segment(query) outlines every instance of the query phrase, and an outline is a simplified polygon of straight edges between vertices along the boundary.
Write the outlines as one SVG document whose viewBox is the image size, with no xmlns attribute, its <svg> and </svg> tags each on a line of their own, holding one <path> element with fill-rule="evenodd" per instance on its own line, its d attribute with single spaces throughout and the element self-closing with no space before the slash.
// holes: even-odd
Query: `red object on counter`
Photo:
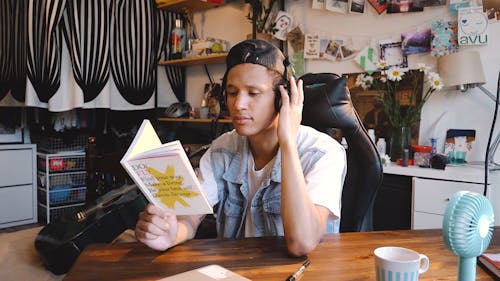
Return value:
<svg viewBox="0 0 500 281">
<path fill-rule="evenodd" d="M 412 148 L 413 152 L 417 152 L 430 153 L 432 150 L 432 146 L 417 145 L 413 145 Z"/>
<path fill-rule="evenodd" d="M 398 164 L 396 165 L 402 166 L 403 161 L 400 157 L 400 159 L 397 159 L 396 163 Z M 408 162 L 408 166 L 412 166 L 414 165 L 414 161 L 413 159 L 409 159 Z"/>
</svg>

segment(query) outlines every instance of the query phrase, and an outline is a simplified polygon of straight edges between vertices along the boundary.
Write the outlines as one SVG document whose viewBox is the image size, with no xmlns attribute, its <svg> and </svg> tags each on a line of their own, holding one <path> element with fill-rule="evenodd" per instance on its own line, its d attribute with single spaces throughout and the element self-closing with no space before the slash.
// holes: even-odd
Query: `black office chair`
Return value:
<svg viewBox="0 0 500 281">
<path fill-rule="evenodd" d="M 348 143 L 347 156 L 347 172 L 343 188 L 340 232 L 357 232 L 373 230 L 373 207 L 377 192 L 382 182 L 383 174 L 381 161 L 375 145 L 371 140 L 358 115 L 352 104 L 349 91 L 346 85 L 346 78 L 330 73 L 320 73 L 316 74 L 307 74 L 301 77 L 304 82 L 304 105 L 302 119 L 302 124 L 310 126 L 325 133 L 328 128 L 340 128 Z"/>
</svg>

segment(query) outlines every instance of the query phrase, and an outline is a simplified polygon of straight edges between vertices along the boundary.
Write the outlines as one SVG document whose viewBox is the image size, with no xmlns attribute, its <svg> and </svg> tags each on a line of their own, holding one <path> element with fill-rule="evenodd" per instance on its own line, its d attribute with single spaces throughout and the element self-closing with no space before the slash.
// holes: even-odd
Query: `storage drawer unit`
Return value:
<svg viewBox="0 0 500 281">
<path fill-rule="evenodd" d="M 463 190 L 471 191 L 481 194 L 483 193 L 484 185 L 479 183 L 469 183 L 444 180 L 426 179 L 414 177 L 413 180 L 413 216 L 412 229 L 442 228 L 442 222 L 444 213 L 447 205 L 452 196 L 457 192 Z"/>
<path fill-rule="evenodd" d="M 36 181 L 36 145 L 32 144 L 13 144 L 11 145 L 0 145 L 0 228 L 8 227 L 37 222 L 37 208 L 36 204 L 37 200 Z"/>
</svg>

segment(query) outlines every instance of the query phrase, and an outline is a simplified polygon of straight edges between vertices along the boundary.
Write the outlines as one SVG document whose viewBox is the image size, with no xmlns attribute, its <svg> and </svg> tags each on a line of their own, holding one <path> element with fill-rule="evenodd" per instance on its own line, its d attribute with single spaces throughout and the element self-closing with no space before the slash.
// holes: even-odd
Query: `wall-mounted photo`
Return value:
<svg viewBox="0 0 500 281">
<path fill-rule="evenodd" d="M 387 13 L 398 13 L 417 12 L 421 12 L 423 11 L 423 7 L 418 7 L 420 6 L 415 5 L 414 0 L 387 0 Z"/>
<path fill-rule="evenodd" d="M 387 7 L 387 1 L 385 0 L 368 0 L 368 1 L 372 7 L 376 10 L 379 15 L 386 11 Z"/>
<path fill-rule="evenodd" d="M 402 55 L 408 55 L 420 53 L 426 53 L 430 52 L 431 44 L 431 39 L 432 37 L 430 28 L 423 30 L 405 32 L 401 33 L 402 51 Z"/>
<path fill-rule="evenodd" d="M 407 56 L 403 54 L 402 49 L 402 42 L 399 41 L 383 40 L 380 43 L 380 59 L 386 61 L 388 66 L 396 66 L 402 68 L 407 68 L 408 66 Z"/>
<path fill-rule="evenodd" d="M 349 13 L 356 14 L 363 14 L 365 11 L 365 0 L 349 0 Z"/>
</svg>

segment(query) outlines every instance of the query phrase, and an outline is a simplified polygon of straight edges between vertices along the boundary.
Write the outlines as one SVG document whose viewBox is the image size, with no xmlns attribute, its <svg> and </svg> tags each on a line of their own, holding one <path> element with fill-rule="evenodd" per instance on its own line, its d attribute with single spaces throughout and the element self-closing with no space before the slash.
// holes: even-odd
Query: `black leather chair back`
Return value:
<svg viewBox="0 0 500 281">
<path fill-rule="evenodd" d="M 302 119 L 302 124 L 310 126 L 325 133 L 328 128 L 340 128 L 348 143 L 347 156 L 347 173 L 343 188 L 340 232 L 356 232 L 373 230 L 373 205 L 383 177 L 383 171 L 381 161 L 375 145 L 371 140 L 358 115 L 353 106 L 348 88 L 346 86 L 346 78 L 330 73 L 320 73 L 316 74 L 306 74 L 300 78 L 304 83 L 304 105 Z"/>
</svg>

